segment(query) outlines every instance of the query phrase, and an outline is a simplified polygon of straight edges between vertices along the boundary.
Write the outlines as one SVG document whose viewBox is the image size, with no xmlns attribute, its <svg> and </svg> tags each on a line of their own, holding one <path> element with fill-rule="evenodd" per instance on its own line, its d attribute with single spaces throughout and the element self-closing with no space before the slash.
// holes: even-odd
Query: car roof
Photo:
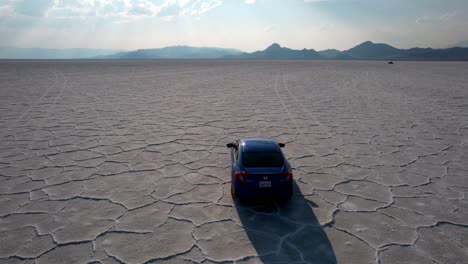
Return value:
<svg viewBox="0 0 468 264">
<path fill-rule="evenodd" d="M 265 138 L 246 138 L 240 140 L 240 145 L 243 153 L 244 152 L 280 152 L 280 149 L 277 142 L 271 139 Z"/>
</svg>

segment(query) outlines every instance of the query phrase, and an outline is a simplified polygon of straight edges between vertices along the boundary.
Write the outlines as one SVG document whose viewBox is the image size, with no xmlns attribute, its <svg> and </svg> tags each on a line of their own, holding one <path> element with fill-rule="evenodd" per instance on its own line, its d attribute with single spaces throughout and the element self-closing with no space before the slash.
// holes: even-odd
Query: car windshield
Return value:
<svg viewBox="0 0 468 264">
<path fill-rule="evenodd" d="M 244 152 L 242 155 L 242 161 L 244 166 L 247 167 L 281 167 L 284 165 L 284 161 L 282 155 L 278 152 Z"/>
</svg>

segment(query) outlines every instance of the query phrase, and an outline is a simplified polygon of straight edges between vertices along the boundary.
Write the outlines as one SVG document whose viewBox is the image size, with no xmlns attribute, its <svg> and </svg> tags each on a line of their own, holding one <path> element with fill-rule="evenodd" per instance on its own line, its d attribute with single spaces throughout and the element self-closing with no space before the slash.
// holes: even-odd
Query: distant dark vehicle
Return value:
<svg viewBox="0 0 468 264">
<path fill-rule="evenodd" d="M 293 190 L 293 176 L 292 169 L 289 163 L 286 159 L 281 149 L 286 144 L 277 142 L 271 139 L 261 138 L 245 138 L 225 145 L 231 149 L 231 192 L 233 196 L 243 200 L 251 198 L 272 198 L 278 200 L 285 201 L 292 197 Z"/>
<path fill-rule="evenodd" d="M 388 64 L 395 64 L 393 63 L 395 62 L 392 61 L 388 62 Z"/>
</svg>

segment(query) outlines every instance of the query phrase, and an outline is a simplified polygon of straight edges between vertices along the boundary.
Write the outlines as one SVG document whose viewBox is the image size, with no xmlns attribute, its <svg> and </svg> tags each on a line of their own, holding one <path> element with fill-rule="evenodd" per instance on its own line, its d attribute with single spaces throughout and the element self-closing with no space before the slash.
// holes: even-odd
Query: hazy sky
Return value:
<svg viewBox="0 0 468 264">
<path fill-rule="evenodd" d="M 274 42 L 296 49 L 311 48 L 319 50 L 328 48 L 347 49 L 364 41 L 384 42 L 402 48 L 418 46 L 423 47 L 446 47 L 468 39 L 468 0 L 241 0 L 48 0 L 0 0 L 0 46 L 63 48 L 101 48 L 124 49 L 153 48 L 174 45 L 187 45 L 235 48 L 247 51 L 252 51 L 262 49 Z"/>
</svg>

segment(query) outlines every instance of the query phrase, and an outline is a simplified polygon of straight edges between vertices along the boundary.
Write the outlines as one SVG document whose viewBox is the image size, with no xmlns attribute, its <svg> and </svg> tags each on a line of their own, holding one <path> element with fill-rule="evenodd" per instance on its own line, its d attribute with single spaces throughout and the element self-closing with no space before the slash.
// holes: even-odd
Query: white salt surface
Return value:
<svg viewBox="0 0 468 264">
<path fill-rule="evenodd" d="M 77 263 L 212 262 L 383 263 L 462 263 L 468 259 L 468 63 L 418 62 L 398 62 L 390 66 L 386 62 L 193 60 L 168 61 L 0 61 L 0 263 Z M 244 137 L 270 137 L 287 144 L 284 151 L 294 168 L 295 196 L 286 204 L 278 205 L 272 202 L 241 204 L 234 202 L 230 193 L 230 155 L 225 143 Z"/>
</svg>

